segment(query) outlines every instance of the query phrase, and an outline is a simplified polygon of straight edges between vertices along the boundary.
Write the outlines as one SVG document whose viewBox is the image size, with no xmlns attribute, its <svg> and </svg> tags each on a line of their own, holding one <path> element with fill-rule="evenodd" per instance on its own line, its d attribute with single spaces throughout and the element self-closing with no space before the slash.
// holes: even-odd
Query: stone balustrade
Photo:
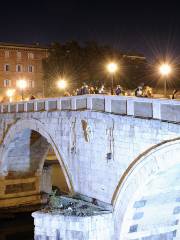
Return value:
<svg viewBox="0 0 180 240">
<path fill-rule="evenodd" d="M 68 110 L 81 110 L 86 109 L 88 110 L 105 112 L 122 115 L 126 115 L 143 118 L 149 118 L 158 119 L 163 121 L 176 122 L 180 122 L 180 101 L 176 100 L 160 99 L 142 98 L 132 97 L 118 96 L 96 95 L 83 95 L 81 96 L 77 96 L 57 98 L 49 98 L 18 102 L 4 103 L 0 105 L 0 113 L 9 113 L 32 112 L 45 111 Z"/>
</svg>

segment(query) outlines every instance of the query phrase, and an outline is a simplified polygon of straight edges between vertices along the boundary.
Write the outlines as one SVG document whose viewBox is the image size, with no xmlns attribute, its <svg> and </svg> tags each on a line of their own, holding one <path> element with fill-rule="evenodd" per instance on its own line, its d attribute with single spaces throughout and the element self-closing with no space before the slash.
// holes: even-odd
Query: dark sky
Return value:
<svg viewBox="0 0 180 240">
<path fill-rule="evenodd" d="M 77 40 L 81 42 L 91 40 L 95 40 L 101 43 L 107 43 L 120 49 L 129 51 L 133 50 L 141 52 L 150 57 L 155 57 L 159 54 L 170 54 L 174 57 L 179 57 L 180 53 L 180 9 L 178 1 L 163 1 L 159 0 L 153 1 L 146 0 L 142 1 L 134 0 L 115 1 L 111 0 L 102 1 L 98 0 L 70 1 L 67 0 L 63 1 L 59 0 L 43 1 L 38 0 L 27 1 L 6 1 L 6 3 L 1 3 L 0 26 L 0 41 L 27 43 L 31 43 L 37 41 L 41 43 L 50 43 L 54 41 L 58 41 L 62 42 L 70 40 Z"/>
</svg>

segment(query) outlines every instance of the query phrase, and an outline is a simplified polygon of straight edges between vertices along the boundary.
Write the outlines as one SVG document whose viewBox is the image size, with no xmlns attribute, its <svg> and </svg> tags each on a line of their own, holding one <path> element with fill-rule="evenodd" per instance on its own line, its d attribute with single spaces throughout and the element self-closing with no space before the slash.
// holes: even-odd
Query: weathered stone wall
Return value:
<svg viewBox="0 0 180 240">
<path fill-rule="evenodd" d="M 30 137 L 31 131 L 30 129 L 26 129 L 20 133 L 16 134 L 16 135 L 13 141 L 11 141 L 8 147 L 8 150 L 6 154 L 6 158 L 7 164 L 8 166 L 7 171 L 24 172 L 30 171 Z"/>
<path fill-rule="evenodd" d="M 25 129 L 32 129 L 42 134 L 53 147 L 64 171 L 67 179 L 72 184 L 74 191 L 100 200 L 111 204 L 114 193 L 123 174 L 133 160 L 144 151 L 153 146 L 163 141 L 175 138 L 179 136 L 180 129 L 179 125 L 158 121 L 160 120 L 151 120 L 135 118 L 128 116 L 119 116 L 106 113 L 93 112 L 89 111 L 75 111 L 77 112 L 68 111 L 54 112 L 19 113 L 17 114 L 5 114 L 1 115 L 1 119 L 8 119 L 12 118 L 12 123 L 17 119 L 22 118 L 17 123 L 13 124 L 4 141 L 4 147 L 1 147 L 1 159 L 0 170 L 8 169 L 10 163 L 5 156 L 9 146 L 9 142 L 13 140 L 16 134 L 21 132 Z"/>
<path fill-rule="evenodd" d="M 96 240 L 94 239 L 101 240 L 99 239 L 108 240 L 114 240 L 114 235 L 113 220 L 112 213 L 98 215 L 94 216 L 82 217 L 70 216 L 66 216 L 55 214 L 54 215 L 40 212 L 36 212 L 32 214 L 34 218 L 35 228 L 35 240 L 42 240 L 46 239 L 57 240 L 59 239 L 64 240 Z"/>
<path fill-rule="evenodd" d="M 40 168 L 42 169 L 44 161 L 49 149 L 50 145 L 45 138 L 41 136 L 41 137 L 30 146 L 30 170 L 33 171 L 38 171 L 36 170 Z"/>
<path fill-rule="evenodd" d="M 44 167 L 41 175 L 40 190 L 42 192 L 49 193 L 49 195 L 52 191 L 52 178 L 51 180 L 52 167 L 45 167 L 45 169 Z"/>
</svg>

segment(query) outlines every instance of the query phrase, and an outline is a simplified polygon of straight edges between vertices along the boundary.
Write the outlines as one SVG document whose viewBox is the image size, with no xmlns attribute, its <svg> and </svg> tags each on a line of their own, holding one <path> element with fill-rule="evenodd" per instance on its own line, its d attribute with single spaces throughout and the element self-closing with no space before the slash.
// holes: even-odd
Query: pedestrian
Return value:
<svg viewBox="0 0 180 240">
<path fill-rule="evenodd" d="M 82 89 L 80 88 L 81 89 L 76 89 L 76 95 L 82 95 Z"/>
<path fill-rule="evenodd" d="M 95 93 L 94 88 L 95 87 L 90 87 L 90 94 L 94 94 Z"/>
<path fill-rule="evenodd" d="M 84 82 L 83 85 L 81 88 L 81 95 L 89 94 L 89 90 L 88 85 L 87 86 Z"/>
<path fill-rule="evenodd" d="M 64 93 L 64 97 L 66 97 L 71 96 L 69 92 L 67 91 Z"/>
<path fill-rule="evenodd" d="M 34 94 L 33 96 L 32 94 L 30 97 L 30 100 L 34 100 L 35 98 Z"/>
<path fill-rule="evenodd" d="M 145 86 L 143 92 L 143 96 L 146 97 L 152 97 L 152 88 L 148 86 Z"/>
<path fill-rule="evenodd" d="M 84 90 L 84 94 L 89 94 L 89 89 L 88 85 L 85 85 L 84 88 L 83 92 Z"/>
<path fill-rule="evenodd" d="M 99 94 L 104 94 L 104 86 L 103 84 L 99 90 Z"/>
<path fill-rule="evenodd" d="M 96 86 L 94 90 L 95 94 L 99 94 L 99 90 Z"/>
<path fill-rule="evenodd" d="M 122 89 L 120 85 L 117 85 L 117 87 L 115 91 L 115 93 L 118 97 L 122 92 Z"/>
<path fill-rule="evenodd" d="M 176 97 L 176 95 L 178 91 L 179 90 L 175 89 L 173 90 L 172 99 L 175 99 Z"/>
<path fill-rule="evenodd" d="M 143 87 L 142 86 L 138 86 L 135 90 L 135 96 L 138 97 L 143 97 Z"/>
</svg>

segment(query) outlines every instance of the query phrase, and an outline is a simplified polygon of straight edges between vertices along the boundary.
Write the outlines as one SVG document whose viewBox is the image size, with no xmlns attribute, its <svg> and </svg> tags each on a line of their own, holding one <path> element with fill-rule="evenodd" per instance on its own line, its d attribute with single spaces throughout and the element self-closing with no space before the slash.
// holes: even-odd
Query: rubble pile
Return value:
<svg viewBox="0 0 180 240">
<path fill-rule="evenodd" d="M 61 214 L 67 216 L 74 216 L 83 217 L 108 213 L 109 211 L 103 208 L 89 202 L 83 201 L 85 200 L 76 199 L 65 196 L 58 196 L 52 195 L 50 199 L 49 203 L 46 207 L 42 209 L 44 212 L 48 212 L 54 214 Z"/>
</svg>

